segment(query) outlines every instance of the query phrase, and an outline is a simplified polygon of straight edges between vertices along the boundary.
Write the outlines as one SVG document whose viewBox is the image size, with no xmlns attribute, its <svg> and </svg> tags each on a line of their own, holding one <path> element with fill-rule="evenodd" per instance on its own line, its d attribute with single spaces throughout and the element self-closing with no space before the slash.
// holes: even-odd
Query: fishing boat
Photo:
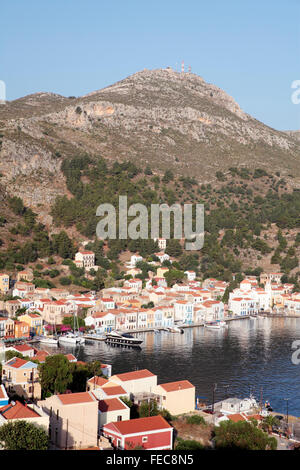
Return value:
<svg viewBox="0 0 300 470">
<path fill-rule="evenodd" d="M 117 331 L 113 331 L 107 334 L 106 333 L 105 342 L 108 344 L 113 345 L 128 346 L 135 347 L 139 347 L 143 340 L 138 338 L 133 337 L 131 334 L 127 333 L 121 333 Z"/>
</svg>

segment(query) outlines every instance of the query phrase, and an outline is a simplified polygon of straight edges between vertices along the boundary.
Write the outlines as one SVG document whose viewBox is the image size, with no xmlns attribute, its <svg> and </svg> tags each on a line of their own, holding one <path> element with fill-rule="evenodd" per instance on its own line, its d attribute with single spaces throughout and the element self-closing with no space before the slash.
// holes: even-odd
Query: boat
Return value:
<svg viewBox="0 0 300 470">
<path fill-rule="evenodd" d="M 204 327 L 211 329 L 220 329 L 222 328 L 220 324 L 217 322 L 208 322 L 204 324 Z"/>
<path fill-rule="evenodd" d="M 60 345 L 60 343 L 64 344 L 77 345 L 81 345 L 85 344 L 85 339 L 77 333 L 68 333 L 65 335 L 61 335 L 58 340 Z"/>
<path fill-rule="evenodd" d="M 222 327 L 228 327 L 228 324 L 226 322 L 219 320 L 216 322 Z"/>
<path fill-rule="evenodd" d="M 172 333 L 179 333 L 183 334 L 184 332 L 184 330 L 183 329 L 176 326 L 172 326 L 174 327 L 168 327 L 167 330 L 168 331 Z"/>
<path fill-rule="evenodd" d="M 122 333 L 117 331 L 113 331 L 107 334 L 106 333 L 105 341 L 107 344 L 114 345 L 128 346 L 135 347 L 139 347 L 143 340 L 138 338 L 133 337 L 131 334 L 127 333 Z"/>
<path fill-rule="evenodd" d="M 83 336 L 79 333 L 79 328 L 77 315 L 78 314 L 74 313 L 74 325 L 73 332 L 70 332 L 64 335 L 59 336 L 59 343 L 72 345 L 76 346 L 77 345 L 83 345 L 85 344 L 85 340 Z"/>
<path fill-rule="evenodd" d="M 39 342 L 43 344 L 45 344 L 51 346 L 58 346 L 58 339 L 52 338 L 54 337 L 46 336 L 42 336 L 40 337 L 39 338 Z"/>
<path fill-rule="evenodd" d="M 250 315 L 249 319 L 250 318 L 252 320 L 258 319 L 257 318 L 257 316 Z"/>
</svg>

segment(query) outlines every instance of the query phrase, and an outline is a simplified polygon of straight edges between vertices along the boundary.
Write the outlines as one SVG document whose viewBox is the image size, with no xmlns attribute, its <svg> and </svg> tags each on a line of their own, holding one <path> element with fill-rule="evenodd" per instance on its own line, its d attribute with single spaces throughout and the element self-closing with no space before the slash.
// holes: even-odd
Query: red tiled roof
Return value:
<svg viewBox="0 0 300 470">
<path fill-rule="evenodd" d="M 15 349 L 18 351 L 25 351 L 32 350 L 33 348 L 25 344 L 22 344 L 14 346 L 14 350 Z"/>
<path fill-rule="evenodd" d="M 122 435 L 128 435 L 138 433 L 145 433 L 149 431 L 153 431 L 163 429 L 173 429 L 161 415 L 149 417 L 129 420 L 114 422 L 104 425 L 104 430 L 110 430 L 115 431 Z"/>
<path fill-rule="evenodd" d="M 99 410 L 102 412 L 108 412 L 113 411 L 122 410 L 127 408 L 123 402 L 117 398 L 113 398 L 109 399 L 99 400 Z"/>
<path fill-rule="evenodd" d="M 28 362 L 28 361 L 22 359 L 17 357 L 10 359 L 7 363 L 6 361 L 6 365 L 16 368 L 18 368 L 22 366 Z"/>
<path fill-rule="evenodd" d="M 33 418 L 40 417 L 40 415 L 27 406 L 17 401 L 15 405 L 9 404 L 5 406 L 0 408 L 0 414 L 6 419 L 18 419 Z"/>
<path fill-rule="evenodd" d="M 170 392 L 182 390 L 192 388 L 194 388 L 194 384 L 193 386 L 188 380 L 182 380 L 184 381 L 179 381 L 161 384 L 159 384 L 165 391 Z"/>
<path fill-rule="evenodd" d="M 109 396 L 120 395 L 126 395 L 127 393 L 124 389 L 123 387 L 119 386 L 106 386 L 101 389 L 105 392 L 105 394 Z"/>
<path fill-rule="evenodd" d="M 120 380 L 125 382 L 126 381 L 136 380 L 150 377 L 154 377 L 154 374 L 149 371 L 150 370 L 144 369 L 143 370 L 139 370 L 131 372 L 119 374 L 116 375 Z"/>
<path fill-rule="evenodd" d="M 236 414 L 232 414 L 228 415 L 228 417 L 231 421 L 236 422 L 243 421 L 247 421 L 247 419 L 242 415 L 238 413 Z"/>
<path fill-rule="evenodd" d="M 80 393 L 75 393 L 61 394 L 57 395 L 59 399 L 63 405 L 75 404 L 91 402 L 95 401 L 95 400 L 92 395 L 88 392 L 78 392 Z"/>
<path fill-rule="evenodd" d="M 91 384 L 94 384 L 98 386 L 101 386 L 109 382 L 107 381 L 109 380 L 102 378 L 104 377 L 95 376 L 91 378 L 87 381 Z"/>
</svg>

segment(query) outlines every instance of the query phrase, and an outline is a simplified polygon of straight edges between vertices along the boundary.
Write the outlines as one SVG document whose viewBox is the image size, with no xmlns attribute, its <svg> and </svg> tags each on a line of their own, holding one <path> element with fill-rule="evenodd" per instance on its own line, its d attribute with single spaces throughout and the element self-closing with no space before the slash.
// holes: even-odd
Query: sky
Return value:
<svg viewBox="0 0 300 470">
<path fill-rule="evenodd" d="M 48 91 L 68 96 L 79 96 L 109 85 L 145 68 L 154 69 L 169 66 L 179 69 L 182 61 L 205 80 L 222 88 L 236 100 L 243 110 L 268 125 L 279 130 L 300 129 L 300 104 L 292 104 L 292 83 L 300 78 L 300 0 L 108 0 L 12 0 L 8 2 L 2 2 L 0 14 L 0 79 L 6 83 L 6 100 L 13 100 L 31 93 Z"/>
</svg>

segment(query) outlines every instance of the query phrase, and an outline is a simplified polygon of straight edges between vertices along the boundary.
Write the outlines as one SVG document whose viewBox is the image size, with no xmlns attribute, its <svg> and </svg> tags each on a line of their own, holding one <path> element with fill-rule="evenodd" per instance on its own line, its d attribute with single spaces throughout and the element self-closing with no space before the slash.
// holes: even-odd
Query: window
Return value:
<svg viewBox="0 0 300 470">
<path fill-rule="evenodd" d="M 148 442 L 148 438 L 149 437 L 145 436 L 143 437 L 142 438 L 142 443 L 144 443 Z"/>
<path fill-rule="evenodd" d="M 117 418 L 117 421 L 122 421 L 122 417 L 120 414 Z"/>
</svg>

